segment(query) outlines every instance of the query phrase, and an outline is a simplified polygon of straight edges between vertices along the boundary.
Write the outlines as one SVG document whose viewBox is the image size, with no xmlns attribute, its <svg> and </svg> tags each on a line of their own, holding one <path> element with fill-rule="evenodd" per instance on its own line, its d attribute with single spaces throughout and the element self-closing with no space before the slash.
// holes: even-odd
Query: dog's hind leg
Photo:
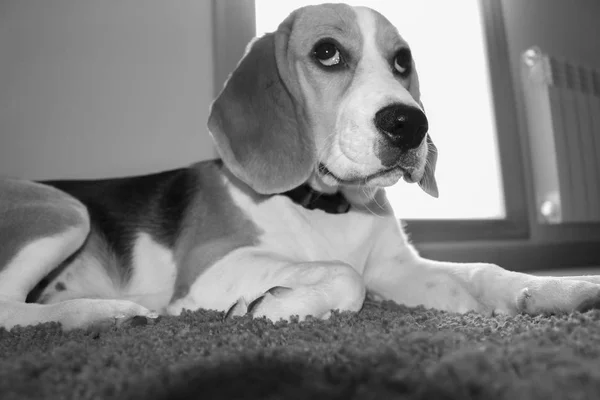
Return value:
<svg viewBox="0 0 600 400">
<path fill-rule="evenodd" d="M 54 321 L 62 323 L 65 329 L 87 326 L 95 322 L 112 319 L 116 317 L 153 316 L 150 311 L 136 304 L 127 301 L 88 299 L 78 299 L 47 305 L 25 303 L 28 293 L 46 276 L 76 252 L 85 242 L 90 230 L 90 223 L 86 207 L 74 198 L 63 192 L 46 185 L 26 181 L 10 180 L 0 180 L 0 326 L 8 329 L 16 325 L 29 325 L 44 322 Z"/>
<path fill-rule="evenodd" d="M 49 273 L 79 249 L 85 241 L 90 229 L 89 220 L 86 207 L 74 198 L 54 188 L 33 182 L 13 180 L 1 180 L 0 185 L 0 296 L 5 299 L 24 302 L 28 293 Z"/>
</svg>

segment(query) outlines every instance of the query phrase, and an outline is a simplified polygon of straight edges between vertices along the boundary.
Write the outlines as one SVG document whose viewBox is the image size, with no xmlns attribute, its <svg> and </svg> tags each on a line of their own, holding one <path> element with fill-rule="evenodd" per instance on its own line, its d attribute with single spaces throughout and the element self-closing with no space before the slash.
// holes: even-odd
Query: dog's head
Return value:
<svg viewBox="0 0 600 400">
<path fill-rule="evenodd" d="M 417 182 L 429 195 L 438 196 L 434 175 L 436 150 L 427 132 L 428 124 L 420 98 L 418 77 L 409 47 L 389 21 L 371 9 L 340 4 L 302 7 L 294 12 L 273 32 L 253 41 L 212 106 L 208 125 L 219 152 L 228 168 L 239 178 L 259 193 L 269 194 L 287 191 L 307 181 L 331 188 L 360 185 L 366 187 L 390 186 L 403 177 L 407 182 Z"/>
</svg>

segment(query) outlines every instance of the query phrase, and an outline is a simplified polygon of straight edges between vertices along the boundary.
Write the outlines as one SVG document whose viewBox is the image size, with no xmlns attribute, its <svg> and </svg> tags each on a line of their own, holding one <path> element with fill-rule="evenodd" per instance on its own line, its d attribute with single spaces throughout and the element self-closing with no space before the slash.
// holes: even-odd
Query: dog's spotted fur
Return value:
<svg viewBox="0 0 600 400">
<path fill-rule="evenodd" d="M 395 55 L 409 46 L 383 16 L 369 9 L 338 4 L 306 7 L 291 14 L 276 31 L 254 41 L 213 105 L 208 125 L 222 160 L 202 162 L 187 168 L 146 176 L 96 181 L 58 181 L 39 183 L 10 180 L 0 181 L 0 327 L 59 321 L 67 329 L 142 315 L 153 319 L 157 312 L 177 315 L 184 309 L 212 308 L 232 316 L 248 313 L 276 320 L 294 315 L 327 318 L 332 309 L 359 311 L 368 292 L 374 298 L 461 312 L 472 310 L 483 313 L 558 312 L 594 307 L 600 299 L 600 277 L 546 278 L 511 272 L 490 264 L 455 264 L 422 259 L 412 247 L 386 201 L 383 188 L 401 179 L 419 184 L 429 194 L 438 195 L 434 175 L 436 150 L 428 134 L 412 147 L 401 146 L 404 135 L 417 135 L 426 125 L 415 64 L 405 66 L 413 72 L 403 75 L 395 70 Z M 283 194 L 306 183 L 316 192 L 342 195 L 351 206 L 347 213 L 330 213 L 304 207 Z M 331 69 L 315 56 L 315 48 L 325 41 L 334 46 L 343 62 Z M 381 129 L 375 117 L 386 107 L 395 107 L 391 120 L 393 132 Z M 394 119 L 405 121 L 404 111 L 424 120 L 418 128 L 410 132 Z"/>
</svg>

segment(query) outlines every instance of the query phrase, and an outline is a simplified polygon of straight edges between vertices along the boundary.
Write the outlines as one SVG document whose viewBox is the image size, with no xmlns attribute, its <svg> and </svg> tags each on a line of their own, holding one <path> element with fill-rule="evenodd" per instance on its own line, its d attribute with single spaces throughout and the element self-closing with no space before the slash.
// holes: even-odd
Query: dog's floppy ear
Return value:
<svg viewBox="0 0 600 400">
<path fill-rule="evenodd" d="M 289 66 L 287 55 L 287 47 L 294 19 L 294 13 L 280 25 L 276 32 L 267 34 L 251 43 L 245 55 L 229 78 L 222 91 L 212 105 L 208 125 L 219 153 L 226 165 L 232 173 L 259 193 L 267 194 L 285 192 L 305 182 L 312 172 L 316 163 L 316 155 L 314 141 L 311 135 L 301 98 L 295 91 L 296 78 Z"/>
<path fill-rule="evenodd" d="M 424 174 L 418 184 L 425 192 L 433 197 L 437 198 L 439 195 L 437 184 L 435 177 L 435 171 L 437 160 L 437 148 L 434 144 L 429 133 L 427 133 L 427 140 L 428 150 L 424 172 Z M 413 72 L 411 76 L 410 88 L 410 92 L 414 99 L 417 101 L 423 112 L 426 112 L 421 99 L 418 75 L 414 66 L 414 60 L 413 63 Z"/>
<path fill-rule="evenodd" d="M 434 144 L 429 134 L 427 134 L 428 152 L 423 176 L 418 184 L 426 193 L 436 198 L 439 196 L 439 193 L 435 176 L 435 171 L 437 160 L 437 148 Z"/>
</svg>

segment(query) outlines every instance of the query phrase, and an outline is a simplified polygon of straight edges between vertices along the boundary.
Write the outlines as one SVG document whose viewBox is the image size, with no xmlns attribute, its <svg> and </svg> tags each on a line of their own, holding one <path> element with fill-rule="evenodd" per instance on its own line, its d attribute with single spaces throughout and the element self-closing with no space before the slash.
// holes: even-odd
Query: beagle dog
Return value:
<svg viewBox="0 0 600 400">
<path fill-rule="evenodd" d="M 284 20 L 277 30 L 254 41 L 212 105 L 208 125 L 220 158 L 180 169 L 149 175 L 106 180 L 33 182 L 7 179 L 0 181 L 0 327 L 8 328 L 57 320 L 66 329 L 123 321 L 139 316 L 154 319 L 160 314 L 179 315 L 183 310 L 216 309 L 230 316 L 249 314 L 277 321 L 293 316 L 327 318 L 333 310 L 359 311 L 366 296 L 458 312 L 473 310 L 487 315 L 579 311 L 600 303 L 600 276 L 558 278 L 540 277 L 507 271 L 495 265 L 447 263 L 424 259 L 413 249 L 385 198 L 384 188 L 402 180 L 420 185 L 429 195 L 438 196 L 434 173 L 437 151 L 428 133 L 428 123 L 420 99 L 418 78 L 409 46 L 385 17 L 370 9 L 339 4 L 303 7 Z"/>
</svg>

